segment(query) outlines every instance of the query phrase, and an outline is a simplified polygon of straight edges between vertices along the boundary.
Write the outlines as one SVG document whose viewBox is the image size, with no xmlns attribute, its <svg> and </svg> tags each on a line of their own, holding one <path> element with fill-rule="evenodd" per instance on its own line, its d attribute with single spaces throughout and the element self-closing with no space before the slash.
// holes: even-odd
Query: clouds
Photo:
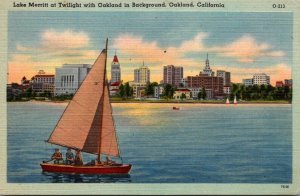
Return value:
<svg viewBox="0 0 300 196">
<path fill-rule="evenodd" d="M 151 80 L 159 82 L 162 78 L 162 66 L 171 64 L 179 66 L 184 66 L 185 75 L 196 75 L 204 68 L 204 53 L 209 53 L 214 55 L 214 59 L 211 59 L 213 70 L 221 69 L 231 71 L 233 82 L 241 82 L 242 78 L 251 77 L 251 74 L 263 72 L 271 76 L 272 82 L 274 78 L 282 79 L 291 77 L 291 67 L 278 60 L 274 60 L 277 64 L 266 64 L 264 60 L 259 68 L 253 66 L 253 62 L 269 57 L 279 58 L 285 56 L 285 52 L 276 49 L 269 43 L 257 41 L 254 37 L 249 34 L 245 34 L 228 43 L 220 45 L 219 44 L 211 45 L 205 44 L 211 38 L 209 33 L 205 32 L 197 32 L 194 37 L 184 40 L 180 43 L 174 43 L 166 47 L 160 46 L 159 41 L 154 39 L 150 40 L 146 40 L 143 36 L 127 33 L 118 34 L 113 40 L 112 48 L 117 49 L 122 68 L 122 76 L 124 81 L 133 80 L 133 70 L 142 64 L 143 61 L 151 68 Z M 83 31 L 77 31 L 69 29 L 63 30 L 48 29 L 41 33 L 38 40 L 35 45 L 30 46 L 26 46 L 19 43 L 16 44 L 16 52 L 11 55 L 9 60 L 10 74 L 10 81 L 18 81 L 23 75 L 35 73 L 41 68 L 48 72 L 54 73 L 55 67 L 58 67 L 65 63 L 93 63 L 99 53 L 99 50 L 93 50 L 92 42 L 88 34 Z M 221 66 L 215 65 L 216 59 L 226 59 L 230 59 L 225 66 Z M 280 69 L 284 70 L 284 74 L 280 78 L 280 72 L 283 73 Z M 108 66 L 108 72 L 111 67 Z"/>
<path fill-rule="evenodd" d="M 20 78 L 26 75 L 30 77 L 36 74 L 38 70 L 42 69 L 49 73 L 54 73 L 56 67 L 58 67 L 65 63 L 92 63 L 96 58 L 99 52 L 90 48 L 90 39 L 87 33 L 82 31 L 76 31 L 69 29 L 63 31 L 59 31 L 52 29 L 41 32 L 39 39 L 35 45 L 27 46 L 20 43 L 16 43 L 16 51 L 10 55 L 8 64 L 9 68 L 9 82 L 19 82 Z"/>
<path fill-rule="evenodd" d="M 53 29 L 51 29 L 43 32 L 41 36 L 41 44 L 42 48 L 47 49 L 53 50 L 60 49 L 74 49 L 83 48 L 88 46 L 90 40 L 88 35 L 84 32 L 78 32 L 70 30 L 61 31 L 57 31 Z"/>
<path fill-rule="evenodd" d="M 162 78 L 162 66 L 171 64 L 184 66 L 185 72 L 189 75 L 197 75 L 203 68 L 203 63 L 205 59 L 201 58 L 199 54 L 208 52 L 215 54 L 219 59 L 230 58 L 232 63 L 226 66 L 213 66 L 213 70 L 222 69 L 232 72 L 232 77 L 234 82 L 241 82 L 242 78 L 250 77 L 255 73 L 259 73 L 264 72 L 271 76 L 271 80 L 274 84 L 276 80 L 280 80 L 291 77 L 291 68 L 286 64 L 278 64 L 272 65 L 263 63 L 258 67 L 253 67 L 253 62 L 269 57 L 274 57 L 274 58 L 286 56 L 284 52 L 280 50 L 275 50 L 271 44 L 264 42 L 258 42 L 253 36 L 246 34 L 227 44 L 209 46 L 204 44 L 206 39 L 210 38 L 208 33 L 202 32 L 198 32 L 195 36 L 188 40 L 183 41 L 178 47 L 173 46 L 165 47 L 160 47 L 158 41 L 147 41 L 142 36 L 138 36 L 131 34 L 121 34 L 114 40 L 113 45 L 126 59 L 122 59 L 122 65 L 134 65 L 136 66 L 141 64 L 143 60 L 150 66 L 152 76 L 152 80 L 160 81 Z M 279 58 L 277 62 L 281 62 Z"/>
<path fill-rule="evenodd" d="M 281 57 L 285 55 L 283 51 L 278 50 L 274 50 L 270 44 L 264 42 L 260 43 L 252 36 L 246 34 L 230 43 L 220 46 L 204 46 L 204 40 L 209 38 L 209 34 L 204 32 L 198 32 L 196 36 L 188 40 L 182 42 L 179 47 L 174 47 L 160 48 L 155 40 L 150 42 L 145 40 L 140 36 L 136 36 L 131 34 L 122 34 L 114 40 L 114 46 L 123 53 L 127 55 L 136 56 L 143 56 L 143 58 L 151 57 L 150 61 L 154 63 L 158 62 L 163 63 L 165 58 L 170 63 L 176 62 L 177 64 L 193 62 L 193 59 L 184 57 L 186 53 L 193 52 L 206 52 L 215 53 L 221 56 L 234 58 L 237 62 L 246 63 L 250 63 L 254 61 L 259 58 L 268 57 Z M 168 52 L 165 54 L 161 54 L 165 50 Z"/>
<path fill-rule="evenodd" d="M 235 58 L 238 62 L 246 63 L 250 63 L 256 60 L 257 58 L 262 57 L 280 57 L 284 56 L 284 52 L 280 51 L 272 50 L 272 48 L 269 44 L 262 42 L 263 43 L 258 43 L 252 36 L 248 35 L 244 35 L 233 42 L 228 44 L 224 46 L 211 48 L 210 51 L 220 53 L 222 56 Z"/>
<path fill-rule="evenodd" d="M 121 53 L 131 59 L 131 63 L 141 63 L 144 59 L 147 64 L 152 64 L 152 67 L 165 65 L 172 64 L 189 66 L 189 65 L 197 63 L 197 61 L 189 58 L 184 57 L 185 53 L 190 52 L 195 52 L 204 50 L 202 40 L 207 36 L 206 33 L 199 33 L 191 40 L 184 41 L 179 47 L 175 47 L 171 46 L 166 48 L 160 47 L 156 41 L 148 41 L 144 40 L 142 36 L 136 36 L 132 34 L 121 34 L 113 40 L 113 47 L 117 49 Z M 125 63 L 130 63 L 129 61 Z"/>
<path fill-rule="evenodd" d="M 203 44 L 204 39 L 208 37 L 210 35 L 207 33 L 203 32 L 199 32 L 193 39 L 189 40 L 183 42 L 179 48 L 179 50 L 181 53 L 193 51 L 191 52 L 199 52 L 207 50 L 207 48 L 205 48 L 204 43 Z"/>
</svg>

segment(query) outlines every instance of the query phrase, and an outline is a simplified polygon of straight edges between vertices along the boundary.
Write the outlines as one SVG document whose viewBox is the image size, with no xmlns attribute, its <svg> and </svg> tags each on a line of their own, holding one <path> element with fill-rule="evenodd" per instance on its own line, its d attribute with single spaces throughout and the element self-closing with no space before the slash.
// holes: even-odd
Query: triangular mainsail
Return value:
<svg viewBox="0 0 300 196">
<path fill-rule="evenodd" d="M 98 57 L 90 71 L 65 110 L 62 116 L 54 130 L 47 141 L 50 143 L 81 150 L 88 153 L 99 154 L 99 147 L 101 153 L 113 156 L 119 156 L 119 153 L 111 106 L 109 100 L 109 96 L 106 81 L 106 65 L 107 53 L 104 49 Z"/>
</svg>

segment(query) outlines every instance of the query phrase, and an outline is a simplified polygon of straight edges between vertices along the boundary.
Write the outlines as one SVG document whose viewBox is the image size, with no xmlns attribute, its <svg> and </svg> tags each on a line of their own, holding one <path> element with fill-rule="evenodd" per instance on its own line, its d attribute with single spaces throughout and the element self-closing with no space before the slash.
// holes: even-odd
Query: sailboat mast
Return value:
<svg viewBox="0 0 300 196">
<path fill-rule="evenodd" d="M 106 55 L 104 69 L 103 85 L 103 89 L 102 87 L 103 91 L 102 98 L 101 98 L 103 101 L 104 97 L 104 88 L 105 88 L 107 84 L 106 83 L 106 66 L 107 62 L 108 46 L 108 37 L 106 40 L 106 44 L 105 51 Z M 101 161 L 101 144 L 102 132 L 102 128 L 100 128 L 100 132 L 99 136 L 100 134 L 98 149 L 98 155 L 97 160 L 99 164 Z M 100 118 L 103 118 L 103 115 L 100 115 Z M 102 107 L 105 107 L 103 106 L 105 105 L 101 104 Z"/>
</svg>

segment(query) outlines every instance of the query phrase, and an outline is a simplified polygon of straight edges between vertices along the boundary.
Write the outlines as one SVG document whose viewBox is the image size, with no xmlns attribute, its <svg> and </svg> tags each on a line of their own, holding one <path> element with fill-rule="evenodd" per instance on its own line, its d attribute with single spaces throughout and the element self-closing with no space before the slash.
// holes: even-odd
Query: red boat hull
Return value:
<svg viewBox="0 0 300 196">
<path fill-rule="evenodd" d="M 54 164 L 42 163 L 41 166 L 43 171 L 47 172 L 66 173 L 71 173 L 90 174 L 128 174 L 132 166 L 133 165 L 127 164 L 113 165 L 85 166 L 78 166 L 66 165 Z"/>
</svg>

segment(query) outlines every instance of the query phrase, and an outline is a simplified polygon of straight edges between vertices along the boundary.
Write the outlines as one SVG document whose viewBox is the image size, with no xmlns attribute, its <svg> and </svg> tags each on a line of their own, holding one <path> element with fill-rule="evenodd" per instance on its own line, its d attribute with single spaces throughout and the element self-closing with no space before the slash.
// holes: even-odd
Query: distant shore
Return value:
<svg viewBox="0 0 300 196">
<path fill-rule="evenodd" d="M 128 100 L 117 100 L 111 99 L 110 102 L 113 103 L 154 103 L 183 104 L 227 104 L 222 100 L 178 100 L 145 100 L 136 100 L 132 99 Z M 284 100 L 269 101 L 259 100 L 254 100 L 252 101 L 238 101 L 237 105 L 238 104 L 291 104 L 291 102 Z M 47 103 L 68 103 L 71 101 L 69 100 L 58 101 L 46 100 L 30 100 L 26 101 L 11 101 L 7 103 L 12 103 L 16 102 L 17 103 L 24 102 L 28 102 Z M 229 103 L 232 104 L 233 104 L 233 102 Z"/>
<path fill-rule="evenodd" d="M 140 100 L 142 101 L 136 100 L 138 101 L 111 101 L 111 103 L 161 103 L 184 104 L 227 104 L 223 101 L 165 101 L 159 100 L 155 101 L 151 100 Z M 238 104 L 291 104 L 290 102 L 286 101 L 243 101 L 241 102 L 236 103 Z M 229 103 L 232 104 L 234 103 Z"/>
</svg>

